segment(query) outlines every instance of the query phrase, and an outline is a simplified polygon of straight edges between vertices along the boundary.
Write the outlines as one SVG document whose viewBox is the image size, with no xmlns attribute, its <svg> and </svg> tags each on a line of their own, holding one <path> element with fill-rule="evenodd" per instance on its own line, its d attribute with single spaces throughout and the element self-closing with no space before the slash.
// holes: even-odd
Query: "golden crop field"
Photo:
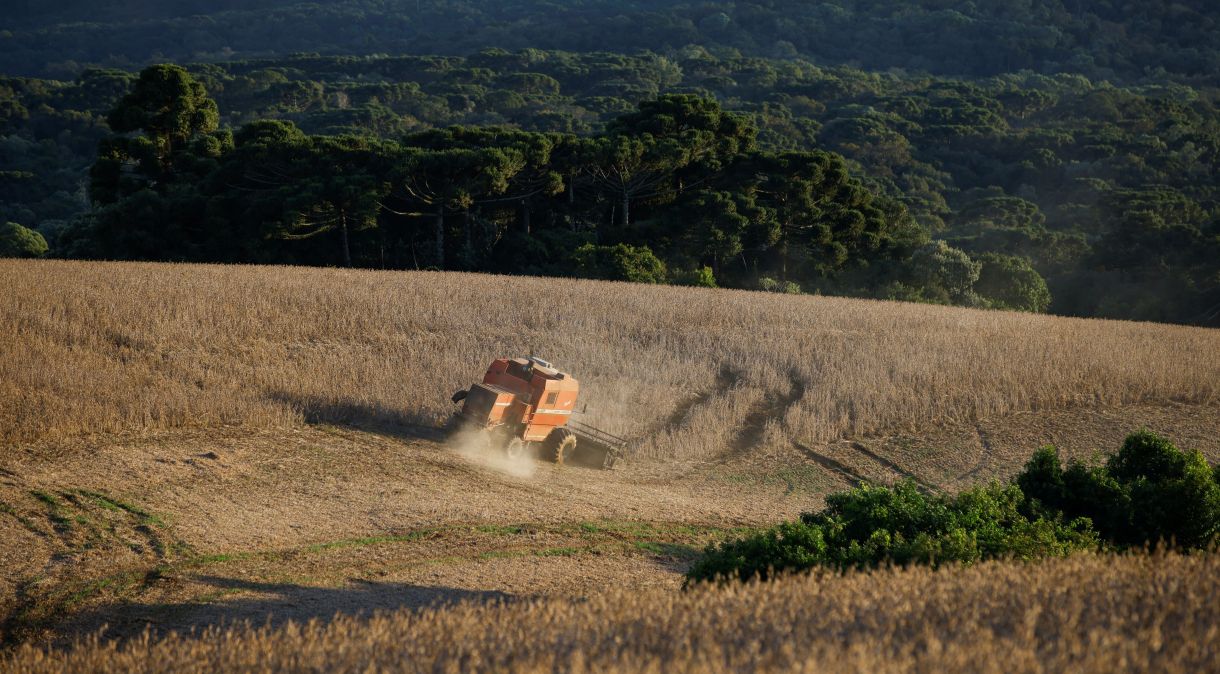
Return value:
<svg viewBox="0 0 1220 674">
<path fill-rule="evenodd" d="M 1066 441 L 1073 457 L 1116 448 L 1126 432 L 1147 425 L 1214 459 L 1220 452 L 1220 331 L 851 299 L 473 274 L 232 266 L 0 260 L 0 570 L 0 671 L 938 671 L 1196 671 L 1217 657 L 1216 555 L 1107 557 L 791 578 L 772 584 L 678 591 L 683 573 L 703 545 L 818 508 L 826 495 L 861 481 L 911 479 L 930 489 L 953 491 L 1013 473 L 1041 443 Z M 633 438 L 629 458 L 610 472 L 524 460 L 512 470 L 443 442 L 432 432 L 452 414 L 451 393 L 479 379 L 491 358 L 533 351 L 581 380 L 586 422 Z M 269 618 L 271 626 L 230 628 L 234 620 Z"/>
<path fill-rule="evenodd" d="M 1213 670 L 1220 658 L 1220 557 L 1215 555 L 1137 554 L 1117 557 L 1087 555 L 1038 563 L 991 562 L 968 568 L 886 570 L 868 574 L 793 576 L 772 583 L 698 589 L 690 592 L 619 590 L 582 600 L 552 599 L 381 613 L 369 619 L 346 617 L 273 627 L 224 629 L 160 640 L 138 639 L 125 643 L 87 641 L 68 651 L 50 651 L 25 645 L 0 662 L 0 670 L 31 673 L 279 671 L 400 672 L 719 672 L 724 671 L 795 672 L 1199 672 Z"/>
<path fill-rule="evenodd" d="M 732 449 L 741 434 L 813 443 L 982 418 L 1017 411 L 1161 401 L 1213 404 L 1220 396 L 1220 331 L 1175 326 L 1091 320 L 823 297 L 448 273 L 359 271 L 291 268 L 2 260 L 0 269 L 0 444 L 41 443 L 90 434 L 223 426 L 280 427 L 308 420 L 437 425 L 452 411 L 448 395 L 478 379 L 490 358 L 532 351 L 582 379 L 591 422 L 641 440 L 637 457 L 703 459 Z"/>
</svg>

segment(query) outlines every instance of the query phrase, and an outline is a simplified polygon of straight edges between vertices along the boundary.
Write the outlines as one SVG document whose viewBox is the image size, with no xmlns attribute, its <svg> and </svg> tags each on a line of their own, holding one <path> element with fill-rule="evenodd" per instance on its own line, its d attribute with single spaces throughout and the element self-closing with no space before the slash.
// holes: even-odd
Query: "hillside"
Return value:
<svg viewBox="0 0 1220 674">
<path fill-rule="evenodd" d="M 757 56 L 779 56 L 832 64 L 855 63 L 876 71 L 894 68 L 937 74 L 982 76 L 1026 70 L 1044 73 L 1073 72 L 1104 79 L 1158 81 L 1215 81 L 1220 56 L 1213 39 L 1217 19 L 1214 5 L 1203 0 L 1183 0 L 1172 3 L 1075 2 L 1068 0 L 1040 0 L 1016 4 L 994 0 L 973 2 L 850 0 L 811 4 L 794 0 L 690 3 L 677 0 L 617 2 L 594 0 L 560 3 L 535 0 L 507 4 L 476 0 L 364 0 L 223 2 L 123 0 L 100 7 L 80 2 L 39 3 L 19 1 L 1 20 L 0 71 L 16 74 L 61 74 L 89 64 L 137 68 L 155 59 L 214 61 L 305 52 L 328 54 L 412 53 L 462 54 L 489 47 L 512 49 L 534 48 L 630 53 L 642 50 L 665 52 L 690 45 Z"/>
<path fill-rule="evenodd" d="M 0 261 L 0 329 L 16 338 L 0 344 L 0 535 L 16 544 L 0 548 L 0 603 L 5 641 L 68 639 L 109 623 L 112 636 L 181 630 L 239 619 L 284 621 L 371 610 L 535 596 L 588 597 L 612 587 L 674 589 L 693 554 L 707 543 L 814 508 L 824 495 L 861 481 L 913 480 L 929 489 L 952 491 L 1015 472 L 1037 446 L 1052 442 L 1076 458 L 1111 450 L 1134 428 L 1148 427 L 1220 459 L 1219 334 L 1215 330 L 807 296 L 486 275 L 265 267 Z M 589 421 L 634 439 L 623 465 L 610 472 L 457 452 L 439 440 L 438 428 L 452 410 L 448 395 L 479 377 L 490 358 L 534 351 L 580 378 Z"/>
<path fill-rule="evenodd" d="M 4 358 L 5 443 L 65 439 L 92 432 L 122 432 L 225 425 L 280 428 L 298 422 L 385 422 L 435 428 L 451 411 L 448 394 L 464 386 L 494 357 L 533 351 L 561 364 L 587 384 L 590 418 L 613 432 L 647 440 L 636 453 L 647 458 L 704 460 L 762 434 L 777 441 L 816 443 L 975 421 L 1018 412 L 1155 402 L 1213 404 L 1220 393 L 1220 334 L 1214 330 L 831 298 L 487 275 L 320 270 L 295 268 L 3 261 L 0 269 L 10 293 L 4 328 L 22 349 Z"/>
<path fill-rule="evenodd" d="M 0 674 L 238 672 L 988 672 L 1212 672 L 1220 660 L 1220 39 L 1217 0 L 130 0 L 7 0 L 0 16 Z"/>
<path fill-rule="evenodd" d="M 190 75 L 217 104 L 217 119 L 153 163 L 141 148 L 160 131 L 114 134 L 108 116 L 138 86 L 136 73 L 93 69 L 61 81 L 0 77 L 0 224 L 11 221 L 46 238 L 52 257 L 320 265 L 622 278 L 634 276 L 574 254 L 582 245 L 629 245 L 661 260 L 648 279 L 743 288 L 786 286 L 806 292 L 1043 311 L 1064 315 L 1215 325 L 1220 320 L 1219 239 L 1220 127 L 1215 87 L 1158 83 L 1122 86 L 1077 75 L 1012 73 L 981 79 L 946 78 L 721 54 L 694 47 L 667 55 L 484 50 L 460 56 L 288 57 L 187 65 Z M 344 236 L 334 219 L 333 188 L 340 183 L 363 186 L 342 204 L 356 221 Z M 619 165 L 628 147 L 644 154 Z"/>
</svg>

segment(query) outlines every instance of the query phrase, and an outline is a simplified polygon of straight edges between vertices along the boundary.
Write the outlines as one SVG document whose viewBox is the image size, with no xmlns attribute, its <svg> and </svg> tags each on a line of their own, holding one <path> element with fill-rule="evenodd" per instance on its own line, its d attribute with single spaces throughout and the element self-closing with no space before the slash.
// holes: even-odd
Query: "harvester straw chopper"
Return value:
<svg viewBox="0 0 1220 674">
<path fill-rule="evenodd" d="M 626 440 L 573 419 L 579 392 L 579 382 L 570 375 L 556 369 L 547 361 L 531 356 L 527 358 L 500 358 L 492 362 L 481 382 L 454 394 L 451 401 L 463 404 L 454 420 L 453 429 L 481 448 L 502 451 L 511 459 L 536 456 L 561 464 L 572 464 L 609 469 L 613 467 L 626 445 Z"/>
</svg>

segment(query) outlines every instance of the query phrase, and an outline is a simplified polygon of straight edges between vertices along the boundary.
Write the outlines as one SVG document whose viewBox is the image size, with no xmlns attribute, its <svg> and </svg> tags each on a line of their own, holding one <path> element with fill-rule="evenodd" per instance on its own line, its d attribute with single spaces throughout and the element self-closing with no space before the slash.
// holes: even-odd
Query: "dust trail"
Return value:
<svg viewBox="0 0 1220 674">
<path fill-rule="evenodd" d="M 532 478 L 537 470 L 536 458 L 531 451 L 517 457 L 509 457 L 499 445 L 493 445 L 488 434 L 484 431 L 472 430 L 462 430 L 453 434 L 448 442 L 451 449 L 469 461 L 476 464 L 507 475 L 520 478 Z"/>
</svg>

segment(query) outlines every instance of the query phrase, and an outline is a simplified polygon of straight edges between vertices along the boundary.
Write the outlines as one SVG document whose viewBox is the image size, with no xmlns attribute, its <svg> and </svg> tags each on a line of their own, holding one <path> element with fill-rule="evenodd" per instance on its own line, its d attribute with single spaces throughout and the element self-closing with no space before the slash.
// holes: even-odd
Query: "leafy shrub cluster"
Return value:
<svg viewBox="0 0 1220 674">
<path fill-rule="evenodd" d="M 1187 548 L 1206 547 L 1220 532 L 1220 468 L 1212 469 L 1198 451 L 1181 451 L 1165 438 L 1144 430 L 1129 436 L 1120 451 L 1100 467 L 1074 462 L 1064 469 L 1054 448 L 1040 449 L 1010 485 L 994 483 L 955 495 L 924 494 L 909 480 L 892 488 L 867 485 L 829 496 L 824 510 L 747 537 L 710 546 L 687 573 L 687 581 L 768 578 L 777 573 L 823 567 L 838 569 L 869 568 L 884 564 L 967 564 L 1003 556 L 1026 560 L 1100 548 L 1118 549 L 1165 541 Z"/>
<path fill-rule="evenodd" d="M 1148 431 L 1140 431 L 1128 437 L 1121 449 L 1102 466 L 1089 466 L 1075 461 L 1063 468 L 1056 452 L 1051 448 L 1040 449 L 1015 481 L 1026 498 L 1024 509 L 1029 516 L 1087 517 L 1100 536 L 1115 546 L 1126 547 L 1164 540 L 1189 548 L 1204 547 L 1220 533 L 1220 467 L 1213 469 L 1198 451 L 1181 451 L 1168 440 Z"/>
<path fill-rule="evenodd" d="M 27 228 L 13 222 L 7 222 L 0 226 L 0 258 L 9 257 L 19 257 L 24 258 L 44 256 L 48 251 L 47 242 L 39 232 Z"/>
</svg>

